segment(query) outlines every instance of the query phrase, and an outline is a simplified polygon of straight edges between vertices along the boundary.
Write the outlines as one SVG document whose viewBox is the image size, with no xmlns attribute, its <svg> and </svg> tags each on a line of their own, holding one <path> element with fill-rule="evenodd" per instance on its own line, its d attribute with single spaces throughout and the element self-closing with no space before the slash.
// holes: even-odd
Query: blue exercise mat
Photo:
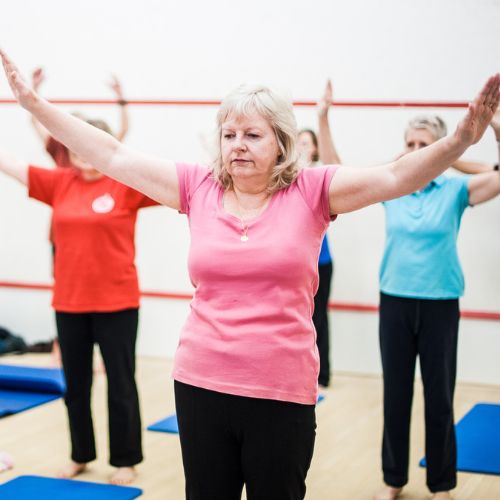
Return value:
<svg viewBox="0 0 500 500">
<path fill-rule="evenodd" d="M 65 393 L 65 381 L 62 369 L 52 368 L 39 368 L 9 365 L 0 365 L 0 417 L 21 412 L 51 401 L 59 398 Z"/>
<path fill-rule="evenodd" d="M 147 427 L 147 430 L 159 432 L 175 433 L 179 432 L 177 419 L 176 414 L 167 417 Z"/>
<path fill-rule="evenodd" d="M 473 472 L 487 474 L 500 474 L 500 404 L 491 404 L 481 403 L 474 406 L 456 425 L 457 452 L 457 470 L 467 472 Z M 420 462 L 420 466 L 426 467 L 426 462 L 424 457 Z"/>
<path fill-rule="evenodd" d="M 0 364 L 0 388 L 14 390 L 25 390 L 33 392 L 58 394 L 60 395 L 65 392 L 65 381 L 62 369 L 56 368 L 42 368 L 13 365 L 6 365 Z"/>
<path fill-rule="evenodd" d="M 20 476 L 0 485 L 0 499 L 5 500 L 88 500 L 129 500 L 134 499 L 142 495 L 142 490 L 137 488 L 94 483 L 75 480 L 49 478 L 38 476 Z"/>
<path fill-rule="evenodd" d="M 0 417 L 21 412 L 57 399 L 62 396 L 55 394 L 38 393 L 19 391 L 13 391 L 0 389 Z"/>
<path fill-rule="evenodd" d="M 177 418 L 175 413 L 147 427 L 147 430 L 158 432 L 177 433 L 179 432 Z M 318 404 L 326 398 L 323 394 L 318 395 L 317 404 Z"/>
</svg>

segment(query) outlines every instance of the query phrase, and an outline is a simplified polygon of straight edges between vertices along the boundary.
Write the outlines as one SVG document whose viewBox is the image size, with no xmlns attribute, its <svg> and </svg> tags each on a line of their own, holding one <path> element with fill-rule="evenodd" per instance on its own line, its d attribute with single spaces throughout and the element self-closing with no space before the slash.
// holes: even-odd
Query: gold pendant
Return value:
<svg viewBox="0 0 500 500">
<path fill-rule="evenodd" d="M 246 234 L 243 234 L 240 238 L 241 241 L 244 242 L 248 241 L 249 238 L 248 237 Z"/>
</svg>

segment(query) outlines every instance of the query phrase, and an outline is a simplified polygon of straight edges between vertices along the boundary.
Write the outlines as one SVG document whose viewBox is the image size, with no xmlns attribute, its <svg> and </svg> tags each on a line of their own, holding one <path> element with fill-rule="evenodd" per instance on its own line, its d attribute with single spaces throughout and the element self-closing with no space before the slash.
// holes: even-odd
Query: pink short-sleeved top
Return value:
<svg viewBox="0 0 500 500">
<path fill-rule="evenodd" d="M 227 394 L 308 404 L 315 404 L 317 395 L 317 380 L 319 365 L 315 331 L 312 320 L 315 293 L 318 286 L 318 261 L 322 240 L 331 219 L 329 212 L 328 189 L 337 166 L 326 166 L 302 170 L 292 185 L 273 194 L 267 206 L 259 216 L 247 222 L 248 241 L 242 241 L 243 227 L 240 220 L 225 211 L 223 204 L 223 189 L 205 166 L 177 164 L 180 192 L 181 212 L 188 215 L 191 239 L 188 261 L 189 274 L 195 291 L 189 316 L 182 330 L 175 358 L 173 376 L 176 381 Z"/>
</svg>

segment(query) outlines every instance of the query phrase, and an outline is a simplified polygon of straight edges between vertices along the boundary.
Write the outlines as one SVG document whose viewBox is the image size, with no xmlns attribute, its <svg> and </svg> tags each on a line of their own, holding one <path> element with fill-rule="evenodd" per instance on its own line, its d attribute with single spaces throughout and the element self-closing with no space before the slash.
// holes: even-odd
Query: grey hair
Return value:
<svg viewBox="0 0 500 500">
<path fill-rule="evenodd" d="M 274 131 L 278 145 L 280 153 L 272 173 L 267 192 L 271 193 L 290 186 L 295 180 L 299 171 L 296 143 L 298 133 L 296 121 L 291 100 L 272 89 L 261 85 L 241 85 L 233 91 L 222 101 L 216 118 L 217 126 L 217 155 L 212 165 L 213 176 L 226 190 L 231 189 L 233 185 L 232 179 L 222 161 L 221 145 L 222 125 L 230 115 L 237 116 L 247 116 L 253 113 L 257 113 L 267 120 Z"/>
<path fill-rule="evenodd" d="M 89 118 L 84 120 L 91 125 L 113 136 L 114 135 L 110 127 L 107 122 L 101 119 L 93 119 Z"/>
<path fill-rule="evenodd" d="M 439 140 L 447 135 L 447 128 L 445 123 L 439 116 L 435 115 L 418 115 L 410 120 L 407 125 L 405 132 L 405 137 L 410 129 L 424 129 L 430 132 L 434 136 L 435 140 Z"/>
</svg>

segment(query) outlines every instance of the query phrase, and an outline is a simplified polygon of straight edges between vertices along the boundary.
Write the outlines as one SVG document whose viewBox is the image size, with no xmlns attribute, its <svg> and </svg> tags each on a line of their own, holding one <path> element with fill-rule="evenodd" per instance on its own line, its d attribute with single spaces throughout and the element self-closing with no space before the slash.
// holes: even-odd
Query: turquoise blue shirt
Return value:
<svg viewBox="0 0 500 500">
<path fill-rule="evenodd" d="M 327 235 L 325 234 L 322 244 L 320 252 L 318 264 L 323 265 L 331 263 L 332 261 L 331 253 L 330 253 Z"/>
<path fill-rule="evenodd" d="M 468 189 L 469 176 L 451 177 L 440 176 L 427 185 L 423 190 L 384 203 L 386 215 L 386 244 L 380 271 L 380 288 L 383 293 L 402 297 L 432 299 L 454 299 L 463 295 L 464 287 L 463 274 L 458 256 L 456 243 L 462 215 L 469 202 Z"/>
</svg>

